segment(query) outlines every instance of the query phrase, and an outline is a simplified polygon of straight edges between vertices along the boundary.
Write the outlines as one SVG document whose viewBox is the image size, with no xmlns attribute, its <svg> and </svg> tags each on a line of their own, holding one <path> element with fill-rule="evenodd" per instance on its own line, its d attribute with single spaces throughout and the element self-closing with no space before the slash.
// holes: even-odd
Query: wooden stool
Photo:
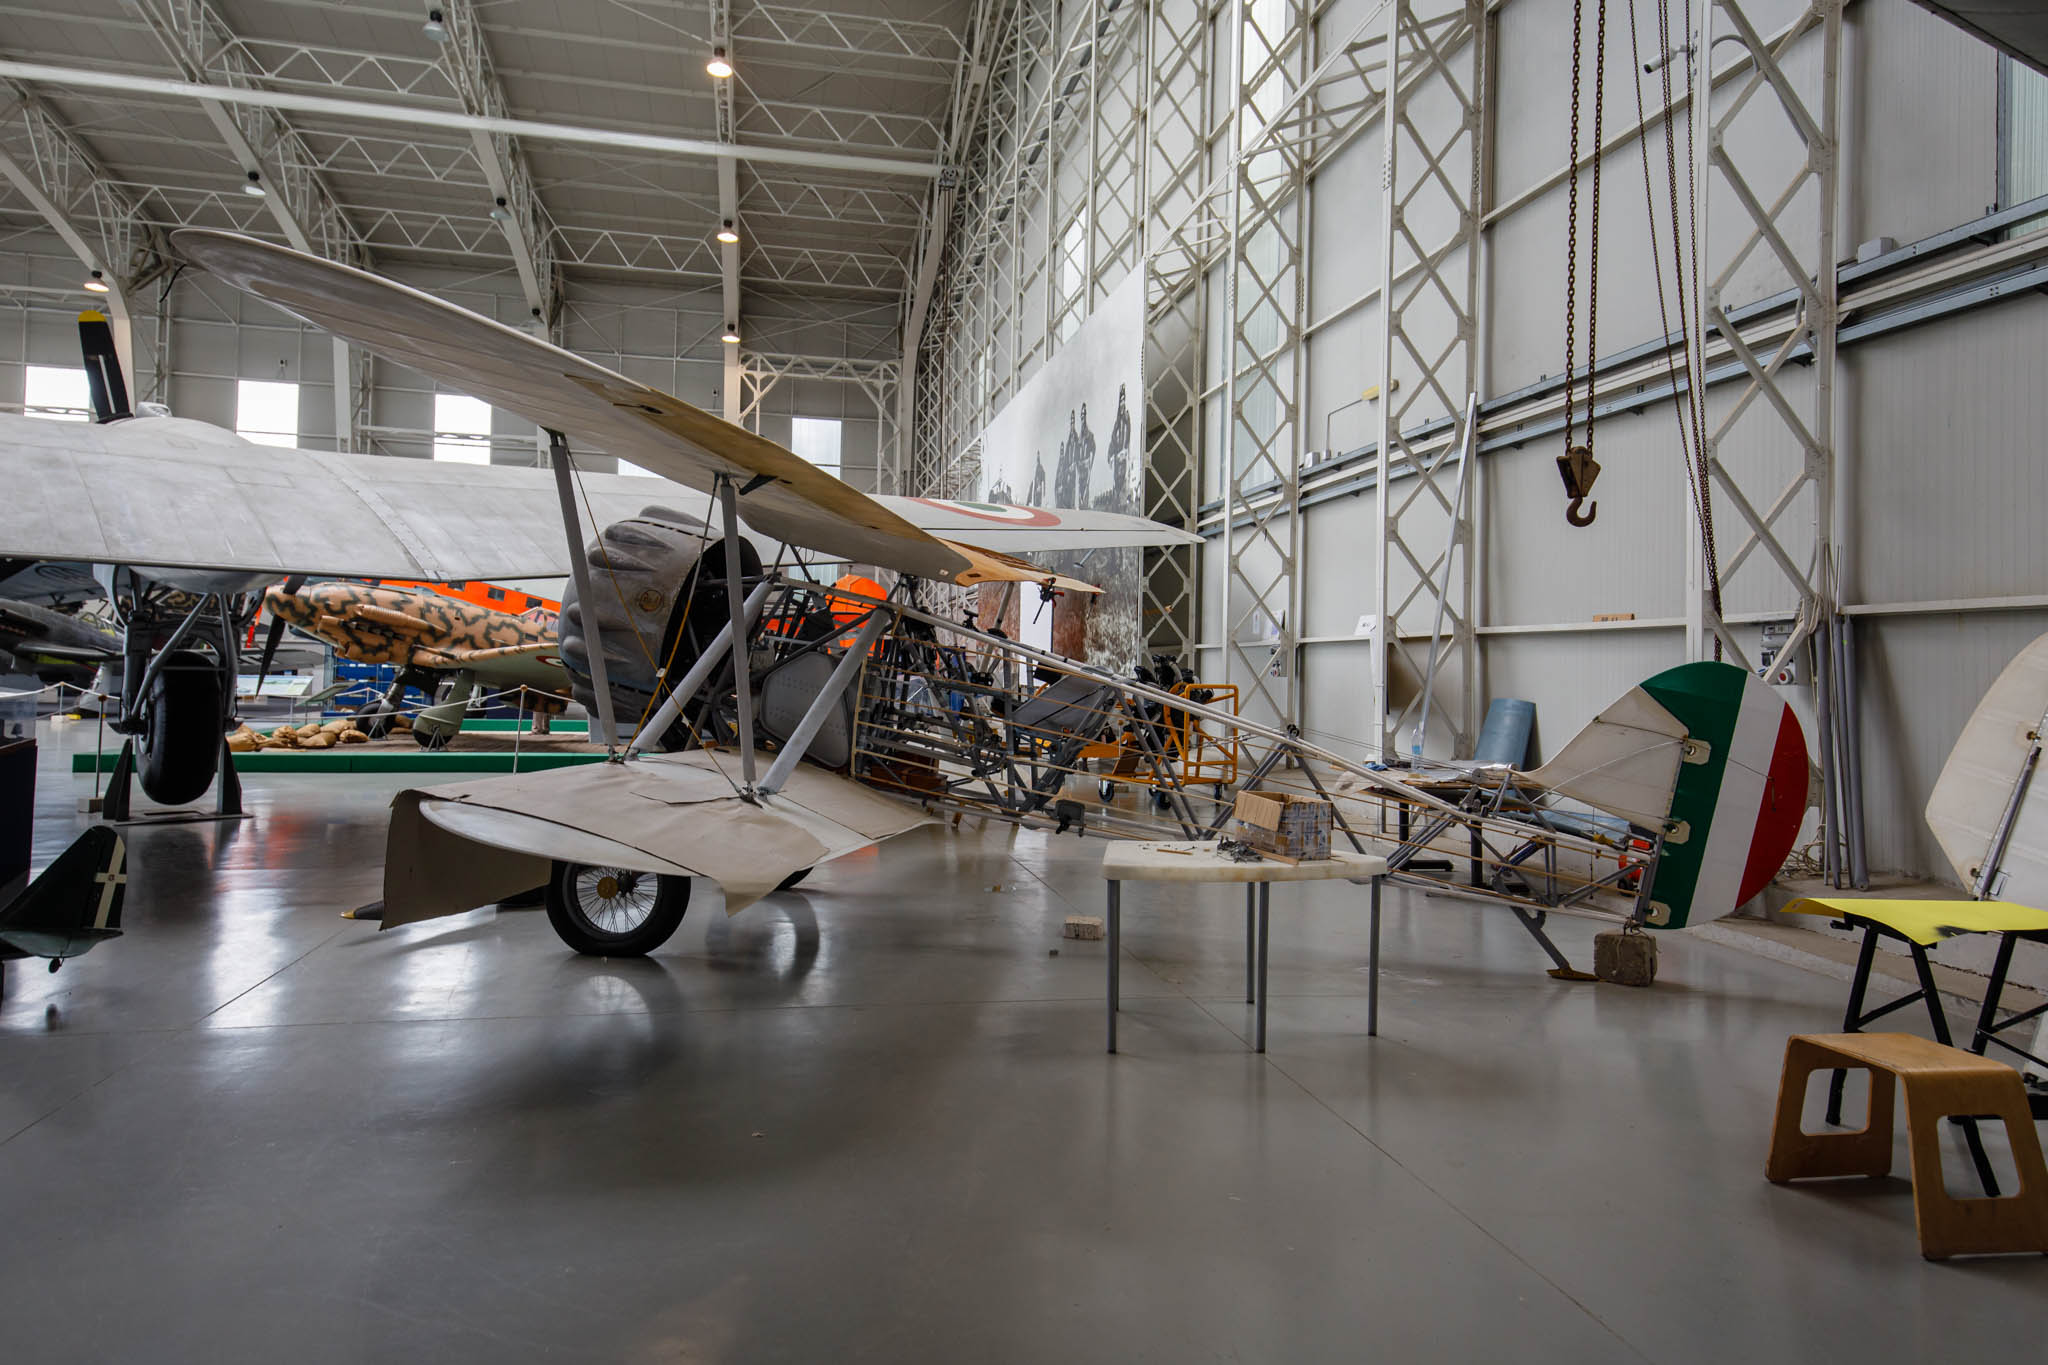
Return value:
<svg viewBox="0 0 2048 1365">
<path fill-rule="evenodd" d="M 1775 1184 L 1808 1177 L 1859 1175 L 1882 1177 L 1891 1173 L 1894 1083 L 1903 1081 L 1917 1229 L 1924 1258 L 1942 1259 L 1961 1253 L 2048 1252 L 2048 1173 L 2019 1074 L 2001 1063 L 1905 1033 L 1796 1034 L 1788 1040 L 1766 1172 Z M 2001 1118 L 2005 1121 L 2020 1188 L 2014 1196 L 1957 1199 L 1946 1192 L 1941 1165 L 1938 1123 L 1948 1116 Z M 1809 1075 L 1818 1069 L 1862 1068 L 1870 1072 L 1869 1119 L 1859 1132 L 1808 1134 L 1801 1129 L 1801 1118 Z"/>
</svg>

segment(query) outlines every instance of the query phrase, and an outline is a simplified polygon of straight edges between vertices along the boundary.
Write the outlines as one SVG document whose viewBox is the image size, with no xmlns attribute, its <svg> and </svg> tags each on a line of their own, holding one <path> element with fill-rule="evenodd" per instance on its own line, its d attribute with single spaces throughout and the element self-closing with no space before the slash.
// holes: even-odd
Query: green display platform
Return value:
<svg viewBox="0 0 2048 1365">
<path fill-rule="evenodd" d="M 529 772 L 603 761 L 607 755 L 601 752 L 550 753 L 546 752 L 444 752 L 373 750 L 364 752 L 364 746 L 349 746 L 344 749 L 297 751 L 258 751 L 233 755 L 238 773 L 492 773 Z M 100 773 L 111 773 L 118 760 L 118 751 L 74 754 L 72 764 L 74 773 L 93 773 L 96 763 Z"/>
</svg>

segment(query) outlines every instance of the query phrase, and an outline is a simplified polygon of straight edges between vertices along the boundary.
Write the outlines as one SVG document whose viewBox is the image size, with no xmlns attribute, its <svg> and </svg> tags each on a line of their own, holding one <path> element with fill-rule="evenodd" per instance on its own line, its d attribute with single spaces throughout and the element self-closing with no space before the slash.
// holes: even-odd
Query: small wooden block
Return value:
<svg viewBox="0 0 2048 1365">
<path fill-rule="evenodd" d="M 1079 940 L 1100 940 L 1105 937 L 1104 920 L 1097 916 L 1066 916 L 1063 929 L 1063 937 Z"/>
<path fill-rule="evenodd" d="M 1657 943 L 1649 933 L 1611 930 L 1595 934 L 1594 974 L 1600 981 L 1630 986 L 1647 987 L 1655 981 L 1657 962 Z"/>
</svg>

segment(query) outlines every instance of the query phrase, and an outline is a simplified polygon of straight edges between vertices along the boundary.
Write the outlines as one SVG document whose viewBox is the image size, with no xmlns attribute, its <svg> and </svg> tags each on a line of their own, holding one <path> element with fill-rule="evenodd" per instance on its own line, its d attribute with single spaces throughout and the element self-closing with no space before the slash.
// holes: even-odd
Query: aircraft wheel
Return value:
<svg viewBox="0 0 2048 1365">
<path fill-rule="evenodd" d="M 1113 802 L 1117 785 L 1111 780 L 1105 779 L 1099 782 L 1098 792 L 1100 800 L 1105 804 Z"/>
<path fill-rule="evenodd" d="M 195 800 L 206 792 L 216 776 L 221 743 L 222 702 L 219 677 L 208 655 L 198 651 L 180 650 L 165 656 L 163 668 L 144 703 L 145 729 L 141 739 L 137 774 L 144 792 L 156 802 L 175 806 Z"/>
<path fill-rule="evenodd" d="M 683 920 L 690 897 L 690 880 L 685 877 L 557 861 L 547 887 L 546 909 L 551 925 L 567 946 L 584 955 L 622 957 L 646 955 L 666 942 Z"/>
<path fill-rule="evenodd" d="M 432 752 L 437 752 L 447 748 L 453 736 L 451 732 L 435 729 L 416 723 L 410 732 L 419 748 Z"/>
</svg>

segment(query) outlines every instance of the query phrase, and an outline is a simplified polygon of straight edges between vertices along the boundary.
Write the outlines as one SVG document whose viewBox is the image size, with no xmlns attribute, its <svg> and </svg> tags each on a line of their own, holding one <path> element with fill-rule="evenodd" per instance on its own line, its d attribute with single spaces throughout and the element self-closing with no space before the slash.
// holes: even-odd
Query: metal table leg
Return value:
<svg viewBox="0 0 2048 1365">
<path fill-rule="evenodd" d="M 1383 878 L 1376 876 L 1371 879 L 1370 937 L 1368 999 L 1368 1037 L 1377 1037 L 1378 1001 L 1380 967 L 1381 903 Z"/>
<path fill-rule="evenodd" d="M 1114 1055 L 1117 1051 L 1117 1015 L 1120 1004 L 1120 881 L 1111 879 L 1107 883 L 1107 1052 Z"/>
<path fill-rule="evenodd" d="M 1266 1026 L 1268 995 L 1268 980 L 1270 901 L 1270 883 L 1257 883 L 1257 980 L 1255 1034 L 1255 1051 L 1263 1054 L 1266 1050 Z"/>
<path fill-rule="evenodd" d="M 1866 925 L 1844 1017 L 1843 1032 L 1861 1032 L 1863 1005 L 1874 960 L 1879 932 L 1874 922 Z M 1846 1071 L 1837 1068 L 1831 1074 L 1824 1120 L 1830 1125 L 1840 1125 Z"/>
<path fill-rule="evenodd" d="M 1245 930 L 1246 934 L 1246 1004 L 1255 1004 L 1257 999 L 1256 960 L 1256 920 L 1257 884 L 1246 884 Z"/>
</svg>

